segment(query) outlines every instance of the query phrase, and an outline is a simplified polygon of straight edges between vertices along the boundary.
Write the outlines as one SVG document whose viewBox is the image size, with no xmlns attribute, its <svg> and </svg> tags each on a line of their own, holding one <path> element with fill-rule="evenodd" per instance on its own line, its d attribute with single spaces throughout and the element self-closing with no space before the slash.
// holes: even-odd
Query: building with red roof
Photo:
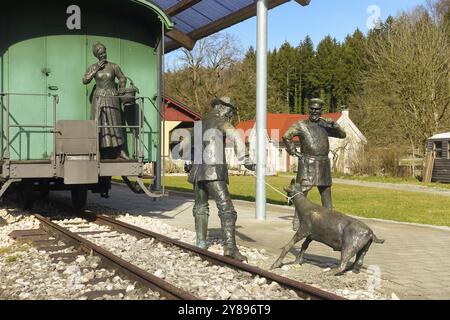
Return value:
<svg viewBox="0 0 450 320">
<path fill-rule="evenodd" d="M 358 161 L 361 153 L 364 149 L 364 145 L 367 144 L 367 140 L 350 118 L 348 109 L 342 112 L 327 114 L 323 114 L 322 118 L 336 122 L 347 132 L 347 139 L 342 139 L 330 138 L 330 157 L 334 170 L 345 173 L 350 173 L 353 165 L 354 161 Z M 269 113 L 267 116 L 267 134 L 268 156 L 267 170 L 269 173 L 284 172 L 290 172 L 296 170 L 298 160 L 288 154 L 282 140 L 283 136 L 290 127 L 297 122 L 308 120 L 309 115 L 284 114 L 275 114 Z M 256 157 L 256 135 L 255 120 L 240 122 L 236 127 L 244 132 L 245 139 L 251 157 Z M 232 164 L 236 163 L 237 159 L 233 159 Z M 299 147 L 299 141 L 296 136 L 297 142 Z"/>
<path fill-rule="evenodd" d="M 190 132 L 194 126 L 194 122 L 202 119 L 201 115 L 185 104 L 169 96 L 164 96 L 162 105 L 164 121 L 164 136 L 162 140 L 164 143 L 164 150 L 163 154 L 166 161 L 166 171 L 170 171 L 177 167 L 177 171 L 183 171 L 184 161 L 176 159 L 172 159 L 172 155 L 171 151 L 174 145 L 179 143 L 177 138 L 175 143 L 172 138 L 176 138 L 173 134 L 177 129 L 186 129 L 183 131 L 177 131 L 177 137 L 178 137 L 178 133 Z"/>
</svg>

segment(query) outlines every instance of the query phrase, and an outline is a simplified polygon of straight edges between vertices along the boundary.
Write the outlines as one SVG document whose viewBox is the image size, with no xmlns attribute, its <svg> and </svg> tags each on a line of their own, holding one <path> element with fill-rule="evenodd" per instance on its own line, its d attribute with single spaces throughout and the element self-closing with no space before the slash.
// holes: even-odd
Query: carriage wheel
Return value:
<svg viewBox="0 0 450 320">
<path fill-rule="evenodd" d="M 19 192 L 20 202 L 24 210 L 30 210 L 33 208 L 34 202 L 33 185 L 31 182 L 25 181 L 23 182 L 22 182 L 18 191 Z"/>
<path fill-rule="evenodd" d="M 71 190 L 71 192 L 72 206 L 76 209 L 82 209 L 86 206 L 87 198 L 87 191 L 86 187 L 77 187 Z"/>
</svg>

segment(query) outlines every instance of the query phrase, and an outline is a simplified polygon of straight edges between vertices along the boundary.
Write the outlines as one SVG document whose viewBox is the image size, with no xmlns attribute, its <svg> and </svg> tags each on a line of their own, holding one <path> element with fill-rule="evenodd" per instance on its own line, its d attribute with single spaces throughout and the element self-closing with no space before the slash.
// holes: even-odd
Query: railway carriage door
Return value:
<svg viewBox="0 0 450 320">
<path fill-rule="evenodd" d="M 47 82 L 46 89 L 48 94 L 57 94 L 59 98 L 59 102 L 56 109 L 56 121 L 61 120 L 87 120 L 86 108 L 85 89 L 82 80 L 86 67 L 86 56 L 85 52 L 86 42 L 86 37 L 82 35 L 74 35 L 70 36 L 66 35 L 60 36 L 47 36 L 46 41 L 46 73 Z M 53 125 L 53 100 L 49 98 L 47 101 L 46 118 L 48 124 Z M 53 135 L 48 135 L 47 142 L 48 154 L 53 153 Z"/>
<path fill-rule="evenodd" d="M 10 99 L 10 125 L 13 126 L 10 130 L 10 156 L 11 160 L 40 160 L 47 157 L 46 151 L 46 146 L 45 129 L 36 127 L 13 127 L 21 125 L 37 126 L 46 124 L 46 106 L 48 97 L 43 96 L 19 95 L 13 95 Z M 7 92 L 21 94 L 46 94 L 46 78 L 42 71 L 43 66 L 45 66 L 46 57 L 45 50 L 45 37 L 23 41 L 16 44 L 9 48 L 6 57 L 8 69 L 7 79 L 5 82 Z"/>
</svg>

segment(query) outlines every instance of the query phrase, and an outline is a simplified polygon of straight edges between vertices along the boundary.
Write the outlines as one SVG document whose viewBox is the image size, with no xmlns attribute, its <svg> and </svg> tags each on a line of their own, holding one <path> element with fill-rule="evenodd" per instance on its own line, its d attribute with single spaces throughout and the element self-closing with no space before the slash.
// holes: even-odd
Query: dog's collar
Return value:
<svg viewBox="0 0 450 320">
<path fill-rule="evenodd" d="M 288 197 L 288 204 L 291 204 L 292 200 L 297 196 L 303 193 L 301 191 L 297 193 L 291 197 Z"/>
</svg>

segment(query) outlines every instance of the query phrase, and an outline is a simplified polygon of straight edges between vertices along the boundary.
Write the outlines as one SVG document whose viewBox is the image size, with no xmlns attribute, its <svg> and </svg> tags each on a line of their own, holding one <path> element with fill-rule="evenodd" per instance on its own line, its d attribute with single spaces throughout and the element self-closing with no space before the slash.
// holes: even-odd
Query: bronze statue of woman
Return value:
<svg viewBox="0 0 450 320">
<path fill-rule="evenodd" d="M 89 67 L 84 76 L 83 80 L 83 84 L 88 85 L 94 78 L 96 82 L 96 87 L 93 93 L 91 115 L 91 119 L 98 119 L 99 126 L 123 126 L 122 117 L 121 104 L 119 94 L 120 90 L 126 87 L 127 79 L 118 65 L 114 63 L 107 61 L 107 51 L 105 45 L 98 43 L 93 46 L 93 54 L 99 61 Z M 116 158 L 129 159 L 124 149 L 125 139 L 123 128 L 114 128 L 108 127 L 100 129 L 100 146 L 101 158 Z M 119 80 L 119 91 L 116 86 L 115 77 Z"/>
</svg>

